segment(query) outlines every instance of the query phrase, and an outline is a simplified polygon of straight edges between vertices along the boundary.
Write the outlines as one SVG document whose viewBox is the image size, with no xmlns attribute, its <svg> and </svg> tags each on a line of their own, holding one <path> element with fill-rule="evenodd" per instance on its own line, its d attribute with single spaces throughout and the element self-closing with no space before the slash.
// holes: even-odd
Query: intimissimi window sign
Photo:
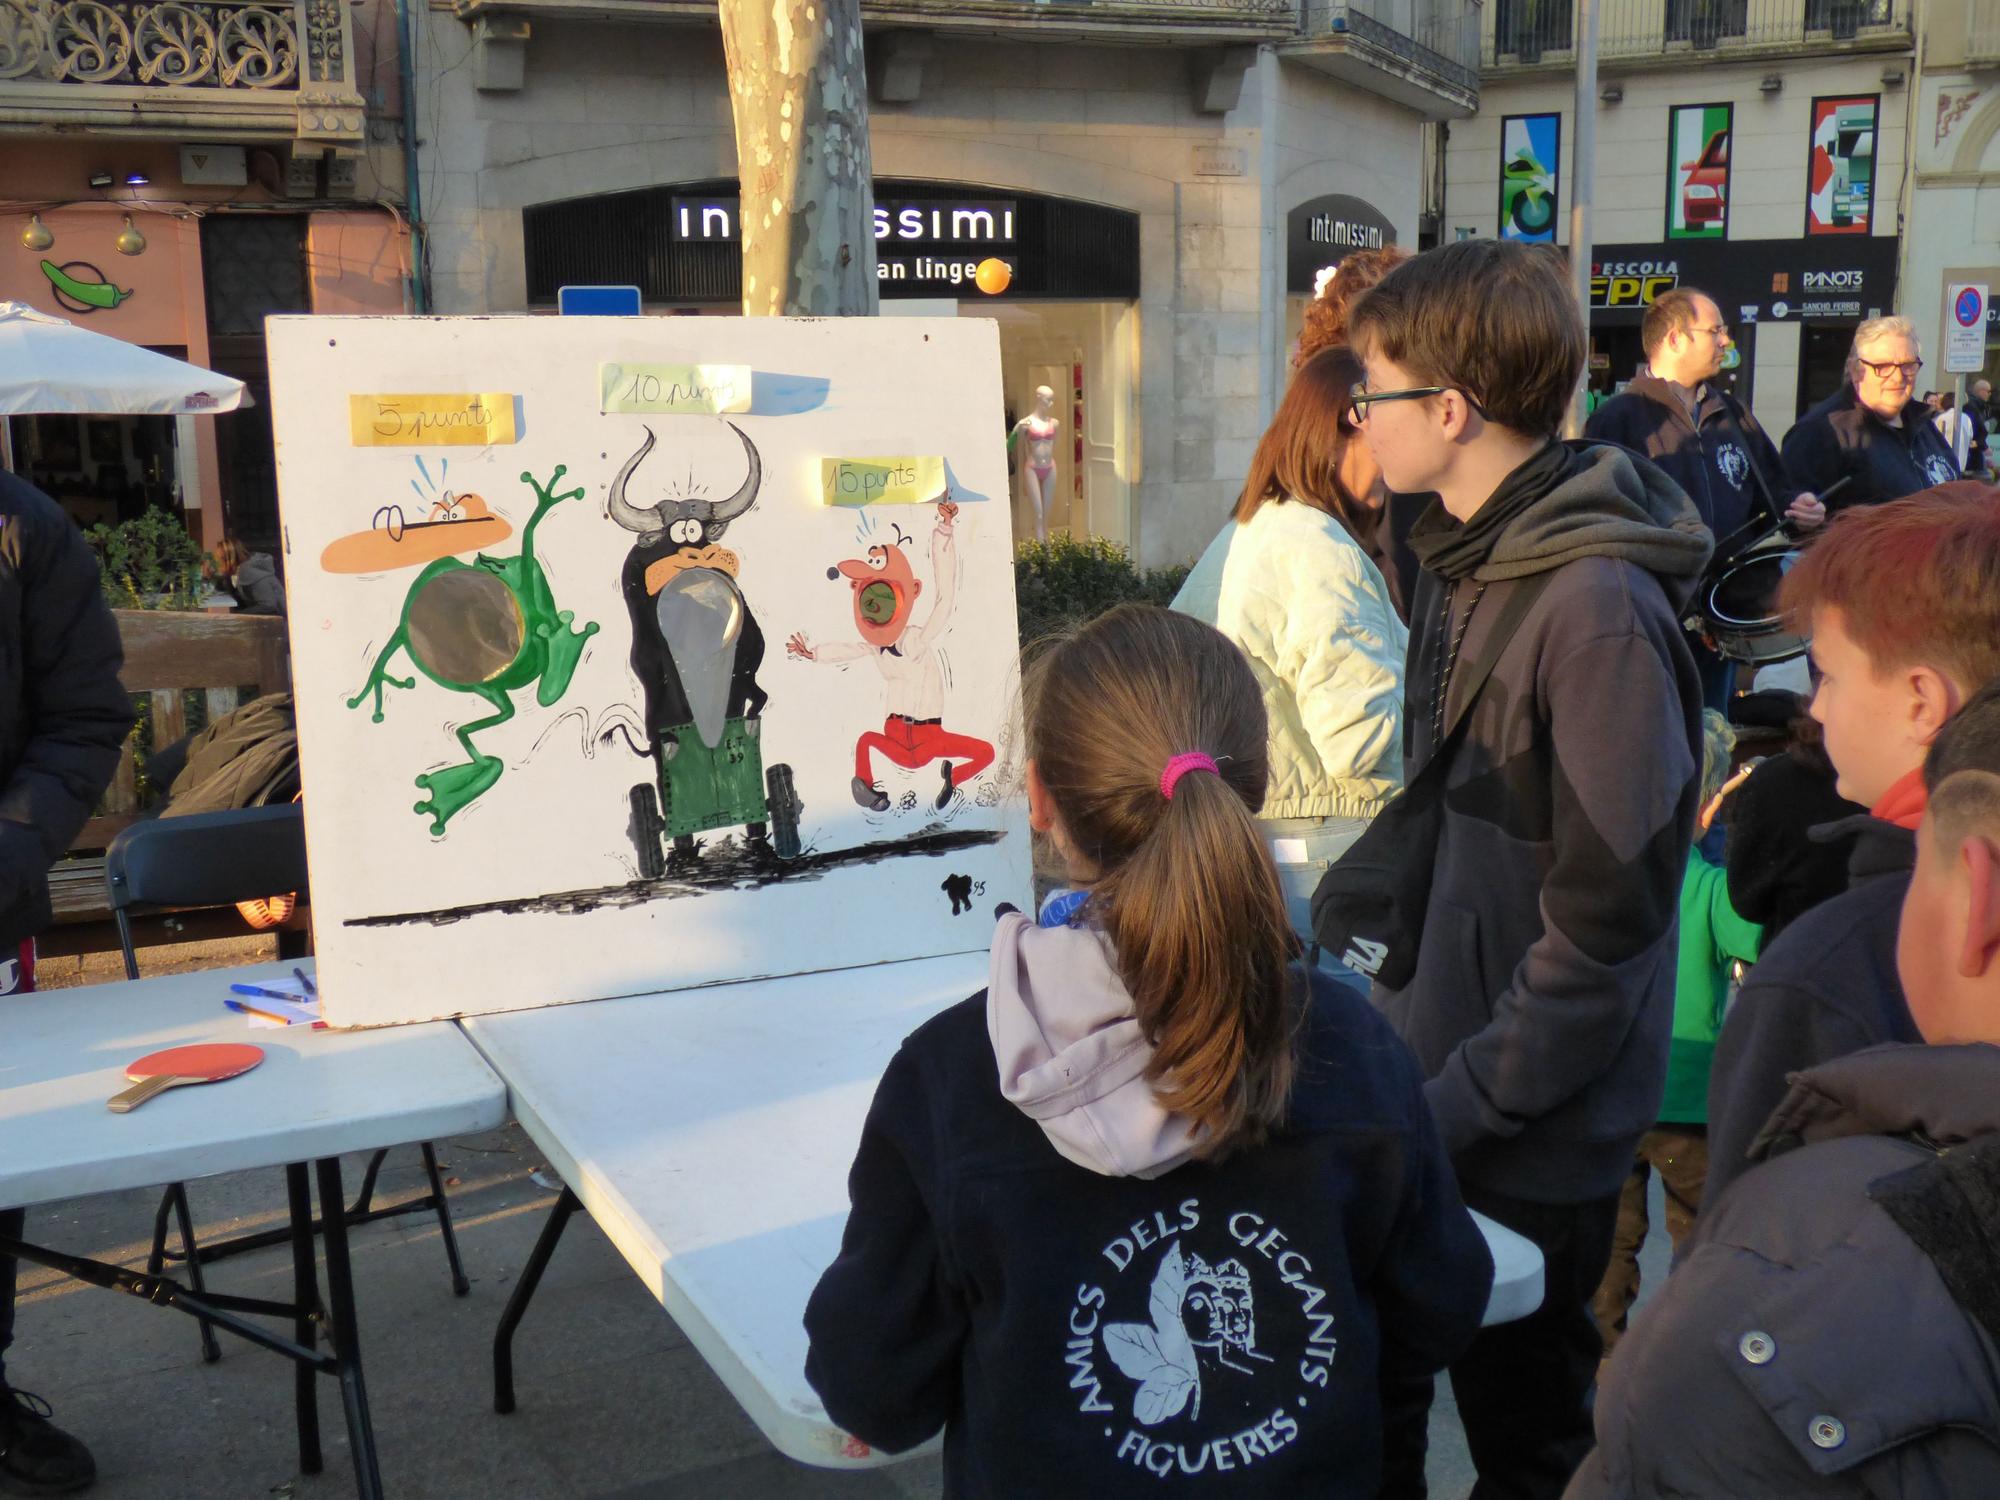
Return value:
<svg viewBox="0 0 2000 1500">
<path fill-rule="evenodd" d="M 1348 254 L 1358 250 L 1381 249 L 1398 242 L 1394 225 L 1368 202 L 1349 195 L 1327 195 L 1301 203 L 1288 214 L 1287 288 L 1293 293 L 1311 293 L 1318 271 L 1337 264 Z"/>
<path fill-rule="evenodd" d="M 1129 299 L 1138 295 L 1138 223 L 1136 214 L 1066 199 L 1017 194 L 1004 198 L 948 184 L 877 180 L 873 217 L 880 294 L 887 298 L 980 295 L 971 289 L 976 266 L 988 257 L 1005 261 L 1014 275 L 1006 296 Z M 611 284 L 606 278 L 639 285 L 647 301 L 734 301 L 740 297 L 741 209 L 736 182 L 715 181 L 537 205 L 523 211 L 531 302 L 553 302 L 556 288 L 588 275 L 592 284 Z"/>
</svg>

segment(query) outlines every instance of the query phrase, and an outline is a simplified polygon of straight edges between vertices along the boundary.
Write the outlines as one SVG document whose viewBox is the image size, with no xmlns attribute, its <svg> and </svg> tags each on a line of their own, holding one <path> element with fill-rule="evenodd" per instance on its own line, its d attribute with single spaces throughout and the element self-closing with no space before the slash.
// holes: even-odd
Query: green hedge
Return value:
<svg viewBox="0 0 2000 1500">
<path fill-rule="evenodd" d="M 1121 603 L 1134 601 L 1168 606 L 1191 569 L 1189 564 L 1141 570 L 1126 547 L 1104 538 L 1076 538 L 1061 532 L 1046 542 L 1026 541 L 1017 545 L 1014 562 L 1019 636 L 1024 647 L 1072 629 Z"/>
</svg>

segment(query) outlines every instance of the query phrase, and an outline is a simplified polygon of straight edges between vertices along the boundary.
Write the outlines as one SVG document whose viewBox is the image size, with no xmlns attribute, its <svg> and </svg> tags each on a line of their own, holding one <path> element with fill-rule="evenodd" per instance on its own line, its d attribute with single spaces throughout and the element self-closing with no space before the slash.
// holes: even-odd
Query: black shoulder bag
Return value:
<svg viewBox="0 0 2000 1500">
<path fill-rule="evenodd" d="M 1463 667 L 1471 680 L 1458 715 L 1409 784 L 1382 809 L 1359 839 L 1327 871 L 1312 896 L 1311 913 L 1316 942 L 1352 969 L 1393 991 L 1405 987 L 1414 976 L 1445 814 L 1445 769 L 1486 682 L 1525 616 L 1543 592 L 1551 573 L 1531 576 L 1511 593 L 1479 658 Z"/>
</svg>

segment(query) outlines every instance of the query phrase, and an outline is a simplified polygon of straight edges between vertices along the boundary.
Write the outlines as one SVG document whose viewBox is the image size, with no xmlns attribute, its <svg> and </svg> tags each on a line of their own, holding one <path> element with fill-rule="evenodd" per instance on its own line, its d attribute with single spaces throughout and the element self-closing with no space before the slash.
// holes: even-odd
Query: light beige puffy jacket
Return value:
<svg viewBox="0 0 2000 1500">
<path fill-rule="evenodd" d="M 1261 818 L 1372 817 L 1401 785 L 1401 742 L 1407 630 L 1391 607 L 1380 571 L 1333 517 L 1303 502 L 1270 501 L 1248 522 L 1229 522 L 1203 554 L 1173 602 L 1173 608 L 1214 625 L 1244 651 L 1262 690 L 1269 721 L 1270 782 Z"/>
</svg>

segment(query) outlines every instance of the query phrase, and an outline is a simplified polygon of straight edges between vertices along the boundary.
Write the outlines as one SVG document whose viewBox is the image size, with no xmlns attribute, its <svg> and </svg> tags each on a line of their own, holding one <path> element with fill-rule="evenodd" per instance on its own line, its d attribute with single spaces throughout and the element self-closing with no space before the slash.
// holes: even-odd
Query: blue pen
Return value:
<svg viewBox="0 0 2000 1500">
<path fill-rule="evenodd" d="M 281 1000 L 296 1004 L 300 997 L 283 992 L 241 983 L 231 983 L 230 988 L 233 993 L 264 998 Z"/>
</svg>

